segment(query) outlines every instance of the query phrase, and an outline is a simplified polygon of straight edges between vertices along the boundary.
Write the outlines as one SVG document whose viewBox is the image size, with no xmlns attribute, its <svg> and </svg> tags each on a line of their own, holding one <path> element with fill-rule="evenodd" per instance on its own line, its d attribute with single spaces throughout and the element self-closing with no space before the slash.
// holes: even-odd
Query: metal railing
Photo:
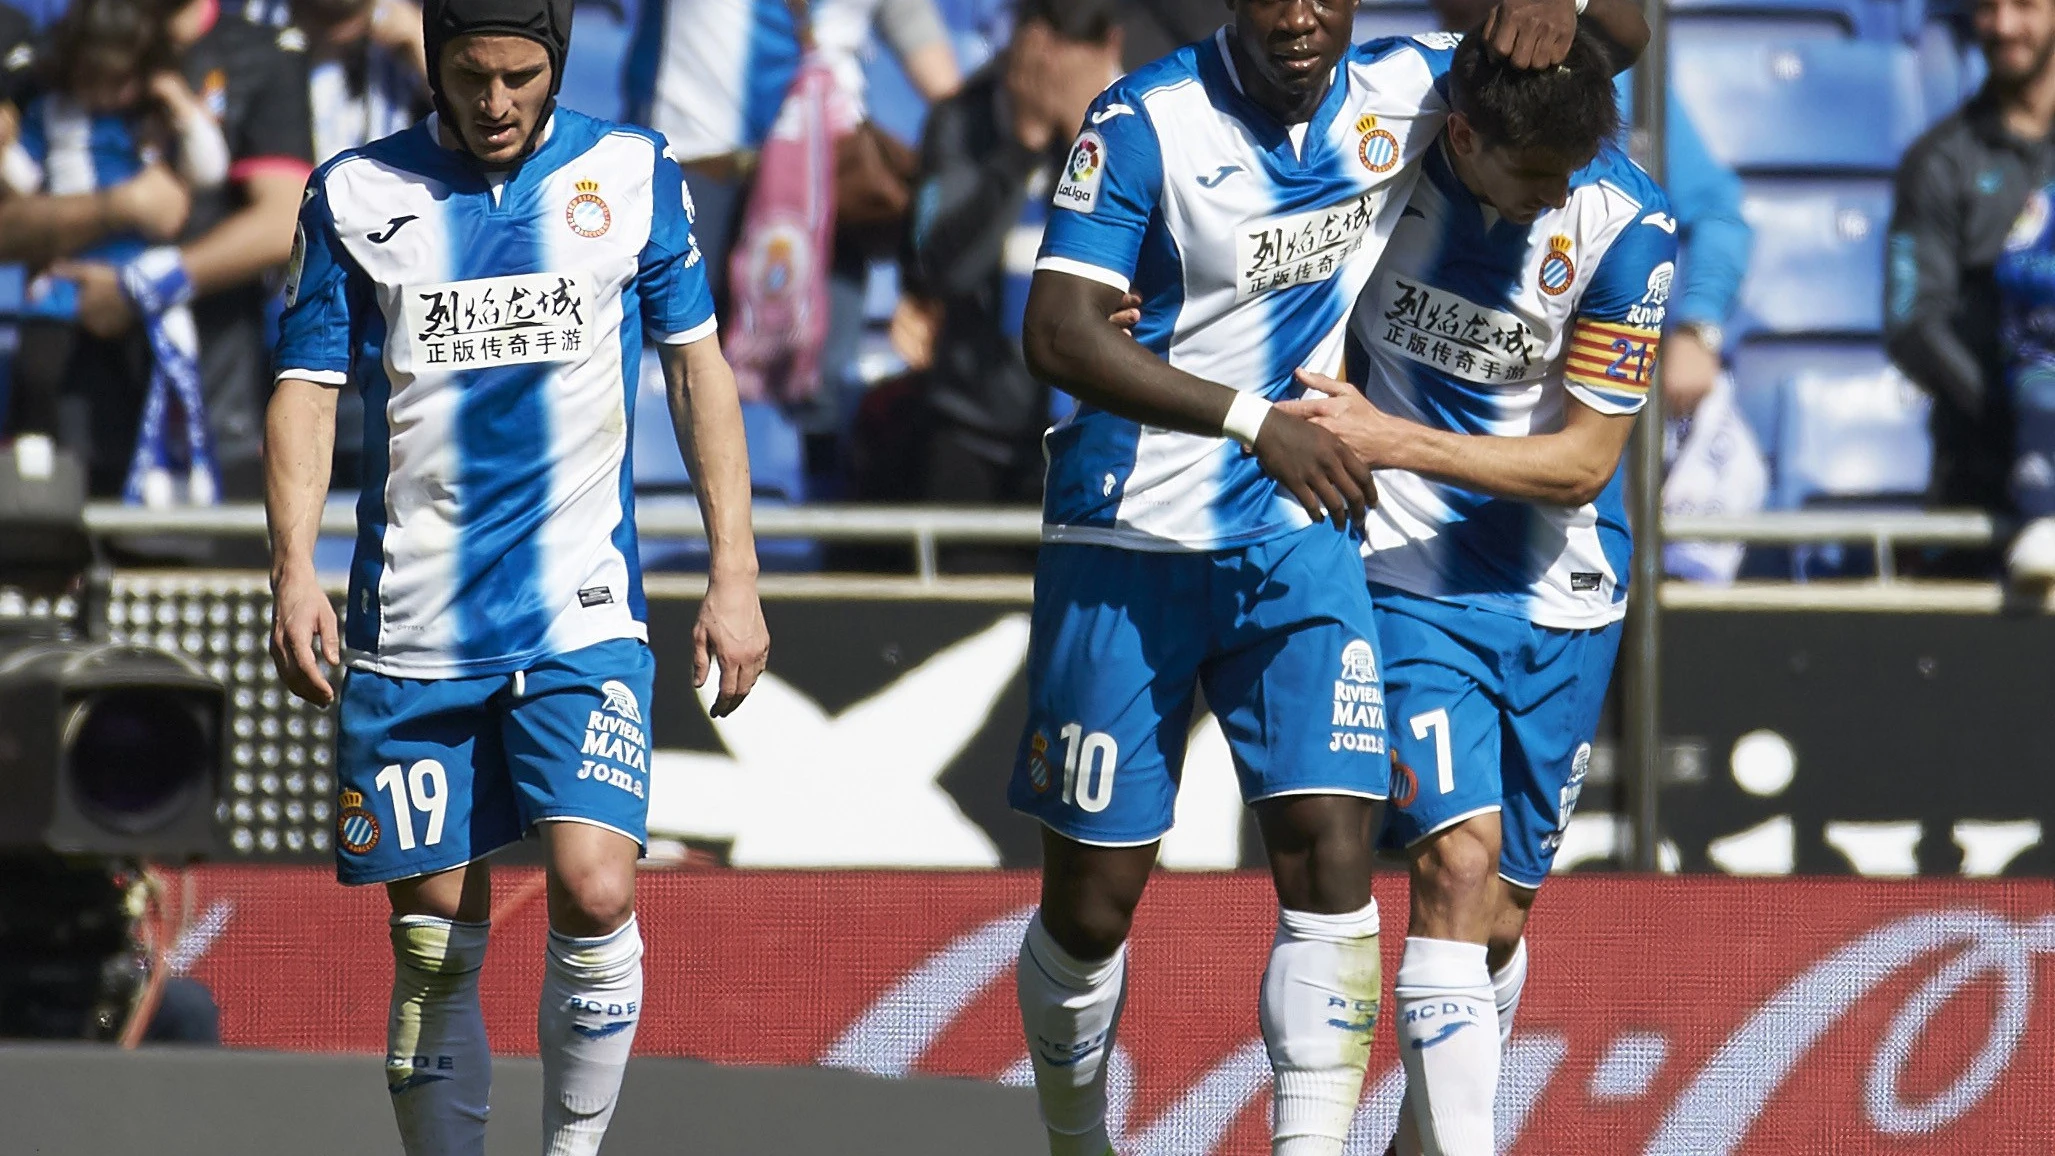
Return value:
<svg viewBox="0 0 2055 1156">
<path fill-rule="evenodd" d="M 819 540 L 825 542 L 905 543 L 913 549 L 916 573 L 924 585 L 938 580 L 937 547 L 941 544 L 970 543 L 1032 545 L 1040 540 L 1040 513 L 1031 508 L 833 505 L 787 506 L 760 505 L 752 513 L 759 538 Z M 1663 521 L 1664 538 L 1674 541 L 1734 541 L 1770 545 L 1866 543 L 1877 550 L 1878 582 L 1893 581 L 1892 554 L 1897 545 L 1975 546 L 1993 543 L 2004 527 L 1982 512 L 1786 511 L 1737 515 L 1672 516 Z M 99 535 L 174 534 L 261 538 L 266 531 L 263 507 L 256 504 L 156 509 L 103 502 L 87 506 L 88 529 Z M 704 525 L 696 504 L 688 499 L 641 499 L 637 507 L 637 529 L 644 539 L 704 538 Z M 355 535 L 354 502 L 339 500 L 328 503 L 321 522 L 324 535 Z"/>
</svg>

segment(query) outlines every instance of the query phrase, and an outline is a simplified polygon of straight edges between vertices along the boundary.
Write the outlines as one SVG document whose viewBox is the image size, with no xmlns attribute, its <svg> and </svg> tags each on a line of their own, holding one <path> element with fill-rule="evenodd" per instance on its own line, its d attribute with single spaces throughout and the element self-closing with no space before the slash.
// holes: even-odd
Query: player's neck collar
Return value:
<svg viewBox="0 0 2055 1156">
<path fill-rule="evenodd" d="M 556 110 L 552 109 L 535 138 L 534 146 L 520 159 L 502 168 L 487 169 L 481 164 L 477 165 L 481 170 L 496 175 L 503 175 L 512 171 L 536 155 L 546 146 L 553 136 L 557 120 Z M 439 112 L 431 111 L 424 122 L 430 139 L 440 149 L 457 157 L 477 163 L 470 153 L 460 144 L 453 144 L 442 137 L 443 124 Z M 457 134 L 452 130 L 453 138 Z"/>
</svg>

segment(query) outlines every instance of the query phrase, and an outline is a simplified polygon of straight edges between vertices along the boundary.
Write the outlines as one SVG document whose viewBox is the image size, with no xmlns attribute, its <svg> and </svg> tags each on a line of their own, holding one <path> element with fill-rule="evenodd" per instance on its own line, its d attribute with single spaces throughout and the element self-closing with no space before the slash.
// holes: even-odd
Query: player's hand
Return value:
<svg viewBox="0 0 2055 1156">
<path fill-rule="evenodd" d="M 1522 69 L 1536 69 L 1558 65 L 1565 59 L 1577 32 L 1577 15 L 1573 0 L 1504 0 L 1487 15 L 1482 32 L 1489 52 Z"/>
<path fill-rule="evenodd" d="M 711 578 L 694 627 L 694 687 L 704 686 L 714 665 L 720 668 L 720 683 L 715 701 L 709 711 L 710 717 L 719 718 L 732 713 L 749 693 L 766 665 L 770 640 L 753 580 Z"/>
<path fill-rule="evenodd" d="M 271 659 L 290 693 L 316 706 L 326 707 L 336 696 L 320 660 L 332 666 L 340 662 L 338 620 L 328 596 L 311 568 L 286 574 L 274 581 L 274 604 L 270 648 Z"/>
<path fill-rule="evenodd" d="M 1339 529 L 1360 518 L 1375 501 L 1375 491 L 1368 467 L 1359 462 L 1337 435 L 1279 407 L 1273 408 L 1263 422 L 1252 449 L 1264 471 L 1296 497 L 1315 521 L 1330 521 Z"/>
<path fill-rule="evenodd" d="M 1396 465 L 1394 456 L 1405 434 L 1405 423 L 1379 410 L 1353 386 L 1318 373 L 1302 369 L 1295 375 L 1308 391 L 1302 398 L 1277 404 L 1277 409 L 1308 421 L 1338 437 L 1358 462 L 1367 469 L 1388 468 Z"/>
<path fill-rule="evenodd" d="M 97 262 L 61 261 L 50 267 L 50 275 L 74 282 L 77 292 L 76 299 L 77 321 L 88 333 L 104 339 L 119 337 L 134 325 L 136 318 L 134 310 L 121 286 L 118 271 L 112 266 Z"/>
<path fill-rule="evenodd" d="M 1140 322 L 1142 299 L 1131 292 L 1123 293 L 1119 309 L 1108 317 L 1108 321 L 1123 330 L 1128 336 L 1132 337 L 1133 327 Z"/>
</svg>

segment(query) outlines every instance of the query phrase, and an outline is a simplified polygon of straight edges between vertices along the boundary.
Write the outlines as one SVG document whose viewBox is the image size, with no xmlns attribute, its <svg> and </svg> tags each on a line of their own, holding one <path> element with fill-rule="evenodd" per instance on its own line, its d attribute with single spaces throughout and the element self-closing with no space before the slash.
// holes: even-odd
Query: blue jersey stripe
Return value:
<svg viewBox="0 0 2055 1156">
<path fill-rule="evenodd" d="M 346 642 L 351 649 L 370 653 L 378 648 L 382 609 L 380 589 L 385 563 L 384 538 L 388 523 L 386 499 L 390 465 L 390 432 L 386 415 L 391 393 L 381 354 L 386 336 L 386 321 L 369 291 L 364 289 L 350 311 L 363 327 L 354 373 L 363 401 L 361 485 L 357 506 L 358 533 L 351 566 Z"/>
<path fill-rule="evenodd" d="M 463 658 L 492 658 L 509 652 L 509 640 L 545 637 L 552 617 L 539 598 L 537 529 L 551 502 L 550 425 L 545 396 L 555 365 L 539 363 L 455 373 L 450 383 L 460 391 L 454 426 L 459 458 L 457 485 L 461 510 L 457 541 L 458 653 Z M 554 216 L 515 177 L 503 190 L 499 208 L 484 200 L 451 198 L 444 211 L 452 264 L 449 280 L 497 277 L 546 269 L 539 231 L 545 216 Z"/>
</svg>

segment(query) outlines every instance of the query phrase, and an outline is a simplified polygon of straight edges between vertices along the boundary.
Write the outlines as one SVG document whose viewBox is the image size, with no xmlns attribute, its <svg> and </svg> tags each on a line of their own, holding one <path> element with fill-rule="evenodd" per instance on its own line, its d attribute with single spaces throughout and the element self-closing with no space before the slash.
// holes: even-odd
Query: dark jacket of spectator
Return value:
<svg viewBox="0 0 2055 1156">
<path fill-rule="evenodd" d="M 240 19 L 218 19 L 182 54 L 181 69 L 194 89 L 220 117 L 231 156 L 231 181 L 219 190 L 196 195 L 183 239 L 189 244 L 211 232 L 243 207 L 251 180 L 265 178 L 303 183 L 312 168 L 311 118 L 304 37 L 295 29 L 262 28 Z M 270 362 L 263 318 L 270 286 L 259 277 L 195 298 L 192 308 L 201 343 L 201 369 L 215 446 L 228 496 L 247 500 L 261 494 L 260 452 L 264 406 L 269 396 Z"/>
<path fill-rule="evenodd" d="M 2008 510 L 2007 472 L 2013 456 L 2010 404 L 2002 385 L 2004 359 L 1999 340 L 1999 298 L 1992 271 L 2027 197 L 2055 172 L 2055 142 L 2022 139 L 2007 129 L 1998 101 L 1987 92 L 1929 130 L 1909 149 L 1898 170 L 1886 268 L 1886 341 L 1893 363 L 1933 399 L 1930 421 L 1935 455 L 1929 499 L 1935 505 Z"/>
<path fill-rule="evenodd" d="M 944 427 L 939 435 L 1004 472 L 1025 470 L 1039 478 L 1037 439 L 1049 419 L 1050 388 L 1029 374 L 1020 347 L 1021 315 L 1053 177 L 1072 143 L 1068 136 L 1054 137 L 1045 149 L 1029 149 L 1017 139 L 1008 112 L 1003 57 L 972 78 L 960 93 L 933 108 L 925 132 L 915 210 L 903 264 L 912 293 L 939 302 L 942 308 L 926 390 L 927 404 Z M 1036 492 L 965 493 L 958 500 L 1033 500 Z M 973 489 L 1019 490 L 1016 485 Z"/>
</svg>

